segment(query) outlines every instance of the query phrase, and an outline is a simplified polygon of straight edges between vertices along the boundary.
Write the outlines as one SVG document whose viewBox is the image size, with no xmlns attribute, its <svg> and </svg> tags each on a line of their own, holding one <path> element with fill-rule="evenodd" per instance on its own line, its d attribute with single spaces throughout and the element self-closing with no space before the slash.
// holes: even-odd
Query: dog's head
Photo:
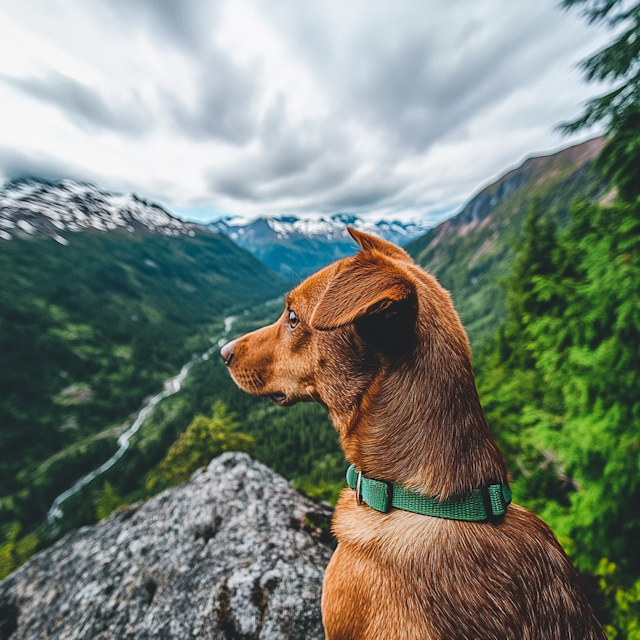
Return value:
<svg viewBox="0 0 640 640">
<path fill-rule="evenodd" d="M 282 315 L 275 323 L 225 345 L 221 354 L 240 389 L 255 395 L 267 396 L 280 405 L 290 405 L 300 401 L 316 401 L 327 407 L 337 428 L 352 422 L 365 394 L 380 376 L 381 371 L 399 361 L 413 358 L 431 333 L 431 342 L 446 339 L 457 344 L 457 350 L 468 356 L 468 345 L 448 295 L 434 279 L 413 263 L 406 252 L 390 243 L 349 228 L 350 233 L 362 249 L 356 256 L 340 260 L 309 277 L 286 296 L 286 306 Z"/>
</svg>

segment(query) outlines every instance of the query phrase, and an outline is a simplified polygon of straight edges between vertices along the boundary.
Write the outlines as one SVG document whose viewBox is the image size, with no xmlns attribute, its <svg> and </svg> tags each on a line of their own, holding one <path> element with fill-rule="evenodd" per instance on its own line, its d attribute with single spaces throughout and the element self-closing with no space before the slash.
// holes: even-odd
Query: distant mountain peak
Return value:
<svg viewBox="0 0 640 640">
<path fill-rule="evenodd" d="M 431 227 L 421 222 L 373 221 L 350 214 L 338 213 L 329 216 L 317 218 L 306 218 L 293 216 L 267 217 L 250 220 L 239 218 L 224 218 L 211 223 L 206 227 L 211 231 L 225 234 L 241 247 L 249 251 L 273 269 L 289 277 L 299 278 L 307 275 L 333 261 L 354 254 L 358 247 L 347 232 L 347 225 L 398 244 L 404 244 L 426 233 Z"/>
<path fill-rule="evenodd" d="M 204 229 L 200 225 L 184 222 L 174 217 L 160 206 L 132 193 L 118 194 L 106 191 L 90 183 L 65 179 L 54 182 L 30 178 L 10 182 L 0 189 L 0 239 L 9 240 L 14 236 L 48 236 L 65 245 L 69 240 L 61 233 L 87 230 L 106 231 L 120 229 L 132 232 L 144 230 L 170 236 L 193 235 Z"/>
<path fill-rule="evenodd" d="M 339 213 L 331 215 L 331 220 L 340 223 L 347 225 L 352 225 L 358 222 L 359 218 L 352 214 Z"/>
</svg>

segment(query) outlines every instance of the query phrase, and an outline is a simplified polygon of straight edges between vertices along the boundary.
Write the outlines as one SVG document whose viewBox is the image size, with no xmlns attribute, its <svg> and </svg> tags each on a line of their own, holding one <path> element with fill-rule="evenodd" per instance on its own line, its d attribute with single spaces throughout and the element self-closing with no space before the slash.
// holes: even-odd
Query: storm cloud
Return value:
<svg viewBox="0 0 640 640">
<path fill-rule="evenodd" d="M 52 71 L 44 78 L 9 78 L 5 77 L 0 79 L 38 100 L 52 104 L 65 113 L 68 118 L 82 127 L 86 126 L 110 129 L 134 136 L 148 131 L 151 124 L 143 106 L 139 102 L 131 100 L 128 104 L 111 105 L 95 90 L 67 76 Z"/>
<path fill-rule="evenodd" d="M 67 178 L 90 182 L 95 180 L 96 176 L 85 172 L 79 167 L 67 164 L 59 158 L 47 156 L 42 154 L 33 155 L 22 153 L 11 148 L 0 147 L 0 171 L 7 181 L 13 181 L 32 178 L 53 182 Z"/>
<path fill-rule="evenodd" d="M 606 34 L 546 0 L 535 4 L 490 0 L 469 3 L 362 0 L 294 3 L 282 0 L 223 0 L 215 4 L 189 0 L 97 0 L 53 6 L 41 0 L 28 3 L 7 0 L 0 11 L 0 107 L 5 115 L 0 131 L 3 148 L 0 179 L 44 170 L 62 177 L 71 166 L 113 187 L 132 185 L 139 194 L 182 209 L 255 215 L 287 212 L 312 214 L 352 211 L 362 214 L 436 218 L 462 204 L 480 185 L 530 154 L 569 145 L 553 128 L 559 121 L 574 117 L 593 89 L 583 84 L 575 64 L 606 41 Z"/>
<path fill-rule="evenodd" d="M 237 68 L 228 57 L 218 51 L 210 51 L 202 60 L 202 67 L 197 80 L 195 105 L 190 107 L 182 102 L 178 97 L 171 95 L 167 96 L 167 103 L 178 131 L 196 140 L 208 138 L 218 139 L 237 145 L 247 144 L 255 136 L 258 125 L 255 105 L 257 90 L 255 78 Z"/>
</svg>

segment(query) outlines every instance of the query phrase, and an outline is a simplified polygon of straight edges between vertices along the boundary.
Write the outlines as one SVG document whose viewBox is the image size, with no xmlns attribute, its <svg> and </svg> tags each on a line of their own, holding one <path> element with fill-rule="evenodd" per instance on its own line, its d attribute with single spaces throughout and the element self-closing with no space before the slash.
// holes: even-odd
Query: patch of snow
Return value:
<svg viewBox="0 0 640 640">
<path fill-rule="evenodd" d="M 34 234 L 36 232 L 36 228 L 27 221 L 25 220 L 20 220 L 17 222 L 17 226 L 24 231 L 30 234 Z"/>
</svg>

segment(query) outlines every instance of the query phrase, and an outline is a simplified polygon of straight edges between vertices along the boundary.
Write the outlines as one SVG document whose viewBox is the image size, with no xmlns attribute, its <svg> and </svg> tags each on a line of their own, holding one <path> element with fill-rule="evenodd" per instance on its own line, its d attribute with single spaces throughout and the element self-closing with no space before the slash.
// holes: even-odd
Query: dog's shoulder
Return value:
<svg viewBox="0 0 640 640">
<path fill-rule="evenodd" d="M 531 638 L 556 637 L 604 638 L 581 588 L 579 576 L 549 527 L 540 519 L 522 507 L 512 504 L 503 518 L 495 522 L 465 522 L 419 515 L 398 510 L 384 515 L 364 505 L 356 505 L 352 491 L 345 490 L 336 508 L 334 527 L 344 567 L 359 575 L 376 574 L 379 584 L 388 585 L 394 599 L 406 600 L 428 614 L 436 637 L 515 637 L 527 629 Z M 558 619 L 563 629 L 540 628 L 551 624 Z M 373 597 L 362 584 L 363 598 Z M 358 566 L 367 566 L 367 571 L 359 572 Z"/>
<path fill-rule="evenodd" d="M 353 490 L 345 489 L 337 505 L 333 525 L 334 533 L 339 543 L 358 549 L 370 551 L 374 549 L 380 555 L 380 559 L 395 564 L 423 562 L 433 554 L 438 554 L 439 566 L 465 572 L 465 567 L 471 569 L 475 562 L 493 562 L 495 566 L 515 566 L 520 564 L 519 560 L 525 555 L 528 561 L 539 561 L 541 572 L 554 557 L 558 567 L 567 565 L 572 569 L 571 564 L 550 528 L 539 518 L 519 505 L 511 504 L 505 516 L 492 522 L 469 522 L 426 516 L 396 509 L 387 514 L 383 514 L 365 505 L 356 505 Z"/>
</svg>

